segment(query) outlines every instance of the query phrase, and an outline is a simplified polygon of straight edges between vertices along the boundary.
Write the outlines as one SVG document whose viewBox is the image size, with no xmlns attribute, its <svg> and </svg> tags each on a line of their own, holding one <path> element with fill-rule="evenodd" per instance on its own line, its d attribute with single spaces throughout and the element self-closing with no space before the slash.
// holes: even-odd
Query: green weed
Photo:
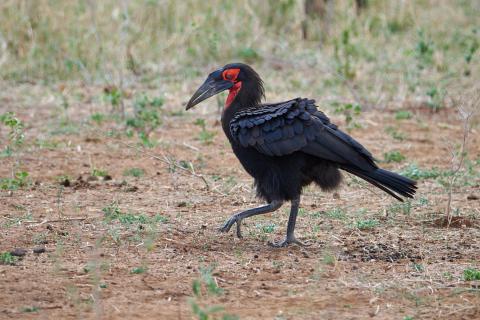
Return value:
<svg viewBox="0 0 480 320">
<path fill-rule="evenodd" d="M 0 264 L 5 265 L 14 265 L 18 259 L 14 256 L 9 252 L 4 252 L 0 253 Z"/>
<path fill-rule="evenodd" d="M 148 96 L 144 94 L 136 98 L 134 102 L 134 115 L 126 119 L 127 133 L 128 136 L 132 136 L 135 131 L 138 137 L 143 145 L 146 147 L 153 147 L 156 143 L 150 139 L 151 133 L 159 127 L 163 122 L 162 118 L 164 99 L 160 97 L 149 98 Z"/>
<path fill-rule="evenodd" d="M 390 135 L 393 139 L 397 140 L 402 141 L 406 139 L 406 135 L 404 133 L 397 131 L 399 130 L 391 126 L 387 126 L 385 129 L 385 132 Z"/>
<path fill-rule="evenodd" d="M 407 201 L 400 203 L 395 203 L 389 206 L 387 209 L 388 214 L 396 214 L 400 213 L 405 215 L 409 215 L 411 212 L 412 206 L 413 208 L 411 201 L 407 200 Z"/>
<path fill-rule="evenodd" d="M 214 136 L 215 138 L 216 132 L 207 130 L 206 127 L 206 123 L 204 119 L 198 119 L 193 123 L 196 125 L 200 127 L 202 129 L 201 130 L 198 136 L 198 140 L 199 140 L 204 144 L 211 144 L 213 141 Z"/>
<path fill-rule="evenodd" d="M 115 86 L 109 86 L 105 88 L 104 87 L 104 92 L 103 99 L 105 102 L 111 105 L 113 110 L 116 110 L 121 105 L 124 94 L 120 89 Z"/>
<path fill-rule="evenodd" d="M 328 253 L 324 253 L 322 257 L 322 261 L 324 264 L 332 266 L 336 264 L 336 259 L 335 255 L 332 254 L 327 252 Z"/>
<path fill-rule="evenodd" d="M 388 163 L 395 162 L 399 163 L 400 162 L 404 161 L 406 159 L 404 155 L 399 151 L 397 150 L 393 150 L 395 151 L 392 151 L 384 153 L 384 161 Z"/>
<path fill-rule="evenodd" d="M 38 307 L 34 306 L 26 306 L 28 307 L 24 307 L 20 310 L 25 313 L 29 313 L 38 312 L 40 309 Z"/>
<path fill-rule="evenodd" d="M 92 176 L 97 177 L 105 178 L 105 177 L 109 176 L 108 172 L 106 170 L 95 168 L 94 167 L 91 173 Z"/>
<path fill-rule="evenodd" d="M 142 274 L 146 272 L 147 272 L 147 268 L 143 266 L 139 266 L 141 267 L 136 267 L 131 270 L 131 273 L 134 274 Z"/>
<path fill-rule="evenodd" d="M 342 220 L 346 218 L 346 212 L 344 209 L 340 208 L 336 208 L 327 211 L 323 213 L 328 217 L 332 219 L 335 219 Z"/>
<path fill-rule="evenodd" d="M 260 230 L 264 233 L 271 233 L 275 232 L 276 226 L 274 223 L 267 223 L 269 224 L 265 224 L 257 225 L 257 228 L 262 229 Z"/>
<path fill-rule="evenodd" d="M 417 34 L 418 37 L 414 52 L 415 52 L 415 56 L 417 60 L 417 66 L 419 69 L 423 69 L 433 64 L 434 45 L 433 42 L 426 34 L 423 30 L 419 30 Z"/>
<path fill-rule="evenodd" d="M 17 190 L 23 187 L 25 187 L 29 185 L 29 178 L 28 180 L 29 175 L 28 172 L 24 171 L 18 171 L 20 172 L 16 172 L 13 178 L 0 178 L 0 190 Z"/>
<path fill-rule="evenodd" d="M 353 104 L 349 103 L 345 104 L 335 102 L 331 105 L 335 108 L 334 112 L 337 114 L 342 114 L 345 118 L 346 123 L 348 129 L 354 128 L 358 128 L 361 126 L 355 120 L 361 113 L 361 106 L 357 104 Z"/>
<path fill-rule="evenodd" d="M 90 115 L 90 120 L 99 125 L 103 124 L 103 123 L 106 119 L 106 115 L 102 113 L 98 113 L 98 112 Z"/>
<path fill-rule="evenodd" d="M 350 80 L 354 79 L 356 75 L 354 63 L 354 59 L 357 54 L 357 49 L 355 45 L 351 42 L 351 31 L 348 29 L 344 29 L 341 34 L 338 38 L 334 40 L 334 58 L 336 65 L 336 71 L 346 79 Z"/>
<path fill-rule="evenodd" d="M 445 174 L 437 168 L 428 169 L 424 169 L 420 168 L 417 164 L 413 163 L 411 164 L 410 164 L 401 171 L 401 174 L 407 177 L 415 180 L 430 179 L 435 179 Z"/>
<path fill-rule="evenodd" d="M 1 151 L 0 156 L 4 156 L 7 157 L 12 156 L 13 152 L 22 145 L 23 145 L 25 136 L 24 131 L 24 123 L 16 117 L 15 113 L 11 112 L 7 112 L 0 115 L 0 123 L 7 127 L 9 129 L 8 138 L 8 143 L 6 143 L 3 151 Z"/>
<path fill-rule="evenodd" d="M 400 120 L 411 119 L 412 117 L 412 113 L 410 111 L 406 110 L 400 110 L 395 113 L 395 118 L 396 120 Z"/>
<path fill-rule="evenodd" d="M 190 298 L 189 301 L 193 314 L 200 320 L 218 319 L 218 317 L 224 320 L 233 320 L 240 319 L 236 316 L 225 313 L 225 309 L 223 306 L 215 305 L 211 306 L 207 305 L 203 302 L 204 291 L 207 296 L 218 296 L 223 295 L 224 291 L 218 285 L 212 274 L 213 270 L 213 266 L 207 268 L 200 268 L 200 278 L 193 281 L 192 286 L 193 297 Z"/>
<path fill-rule="evenodd" d="M 472 268 L 467 268 L 469 269 L 465 269 L 463 273 L 464 279 L 466 281 L 471 281 L 480 280 L 480 270 Z"/>
<path fill-rule="evenodd" d="M 121 211 L 119 207 L 117 202 L 112 202 L 111 204 L 103 208 L 104 218 L 106 222 L 117 221 L 124 225 L 135 225 L 142 224 L 146 225 L 153 224 L 164 223 L 168 222 L 168 217 L 158 214 L 152 216 L 148 216 L 144 214 L 125 213 Z"/>
<path fill-rule="evenodd" d="M 368 220 L 358 220 L 354 226 L 360 230 L 368 230 L 373 229 L 376 227 L 380 224 L 379 221 L 370 219 L 366 219 Z"/>
<path fill-rule="evenodd" d="M 124 169 L 123 175 L 126 176 L 132 176 L 137 178 L 142 176 L 146 173 L 145 172 L 143 169 L 139 168 L 130 168 L 125 170 Z"/>
</svg>

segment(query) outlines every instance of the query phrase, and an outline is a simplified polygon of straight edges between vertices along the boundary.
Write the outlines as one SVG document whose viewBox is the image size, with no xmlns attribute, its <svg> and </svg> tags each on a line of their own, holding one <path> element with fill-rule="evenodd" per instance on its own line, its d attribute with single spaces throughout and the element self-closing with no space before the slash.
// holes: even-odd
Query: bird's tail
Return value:
<svg viewBox="0 0 480 320">
<path fill-rule="evenodd" d="M 395 173 L 379 168 L 369 172 L 364 171 L 356 168 L 348 167 L 341 167 L 346 171 L 355 175 L 365 180 L 375 186 L 381 189 L 394 197 L 400 201 L 404 201 L 399 195 L 404 197 L 413 198 L 417 188 L 416 181 L 410 179 Z"/>
</svg>

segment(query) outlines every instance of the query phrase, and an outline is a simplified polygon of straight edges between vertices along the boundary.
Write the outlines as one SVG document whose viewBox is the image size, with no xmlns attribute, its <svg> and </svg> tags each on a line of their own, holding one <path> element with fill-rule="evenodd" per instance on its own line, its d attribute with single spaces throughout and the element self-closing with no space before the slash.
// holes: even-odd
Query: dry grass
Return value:
<svg viewBox="0 0 480 320">
<path fill-rule="evenodd" d="M 313 22 L 311 40 L 302 40 L 302 23 L 306 18 L 300 1 L 208 1 L 101 1 L 23 1 L 7 0 L 0 3 L 0 74 L 7 79 L 26 81 L 51 81 L 67 79 L 80 79 L 88 83 L 100 81 L 129 87 L 139 82 L 155 85 L 197 77 L 214 68 L 234 60 L 242 60 L 253 63 L 268 78 L 269 91 L 282 92 L 294 89 L 311 96 L 334 95 L 356 98 L 365 104 L 375 106 L 407 99 L 428 101 L 435 105 L 442 105 L 446 91 L 454 84 L 457 91 L 475 82 L 475 76 L 480 72 L 478 58 L 478 24 L 474 23 L 480 9 L 475 1 L 416 1 L 400 2 L 372 1 L 370 8 L 358 17 L 350 1 L 342 0 L 337 3 L 329 37 L 322 43 L 317 39 L 322 24 Z M 473 49 L 472 58 L 468 63 L 466 59 Z M 348 42 L 341 41 L 348 31 Z"/>
</svg>

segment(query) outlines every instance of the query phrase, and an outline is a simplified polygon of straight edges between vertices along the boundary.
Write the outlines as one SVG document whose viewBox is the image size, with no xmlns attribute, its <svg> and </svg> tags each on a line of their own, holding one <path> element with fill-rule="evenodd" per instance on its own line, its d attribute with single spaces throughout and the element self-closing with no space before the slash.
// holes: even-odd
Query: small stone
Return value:
<svg viewBox="0 0 480 320">
<path fill-rule="evenodd" d="M 46 248 L 43 246 L 37 246 L 39 247 L 35 247 L 33 250 L 34 253 L 36 254 L 40 254 L 46 252 Z"/>
<path fill-rule="evenodd" d="M 478 200 L 479 198 L 479 196 L 475 194 L 471 194 L 467 196 L 467 200 Z"/>
<path fill-rule="evenodd" d="M 70 187 L 71 185 L 71 183 L 69 179 L 67 178 L 65 179 L 64 179 L 60 181 L 60 185 L 61 185 L 65 187 Z"/>
<path fill-rule="evenodd" d="M 13 256 L 22 257 L 26 255 L 27 251 L 26 249 L 21 248 L 17 248 L 12 251 L 9 253 Z"/>
<path fill-rule="evenodd" d="M 125 192 L 134 192 L 138 191 L 138 187 L 134 186 L 129 186 L 125 188 Z"/>
</svg>

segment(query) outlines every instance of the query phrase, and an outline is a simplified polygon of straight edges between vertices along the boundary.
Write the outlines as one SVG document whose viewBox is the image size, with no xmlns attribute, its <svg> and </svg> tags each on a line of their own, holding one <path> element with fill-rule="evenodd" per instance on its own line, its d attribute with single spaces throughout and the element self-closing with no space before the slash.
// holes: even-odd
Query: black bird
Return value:
<svg viewBox="0 0 480 320">
<path fill-rule="evenodd" d="M 229 90 L 221 120 L 223 129 L 232 146 L 233 151 L 245 169 L 255 180 L 257 196 L 267 201 L 267 205 L 247 210 L 231 216 L 220 230 L 227 233 L 236 222 L 237 237 L 241 238 L 241 223 L 243 219 L 256 215 L 272 212 L 280 208 L 284 202 L 291 201 L 291 208 L 285 240 L 272 245 L 277 246 L 285 246 L 293 243 L 301 245 L 294 235 L 294 231 L 302 189 L 313 182 L 326 192 L 338 187 L 342 179 L 339 168 L 365 180 L 401 201 L 401 196 L 412 198 L 416 190 L 416 182 L 400 175 L 382 169 L 377 166 L 371 153 L 358 142 L 342 131 L 322 112 L 318 110 L 314 100 L 299 98 L 279 103 L 265 104 L 260 103 L 264 95 L 263 83 L 260 77 L 250 66 L 240 63 L 231 63 L 211 73 L 206 80 L 191 98 L 186 107 L 187 110 L 204 100 L 224 90 Z"/>
</svg>

